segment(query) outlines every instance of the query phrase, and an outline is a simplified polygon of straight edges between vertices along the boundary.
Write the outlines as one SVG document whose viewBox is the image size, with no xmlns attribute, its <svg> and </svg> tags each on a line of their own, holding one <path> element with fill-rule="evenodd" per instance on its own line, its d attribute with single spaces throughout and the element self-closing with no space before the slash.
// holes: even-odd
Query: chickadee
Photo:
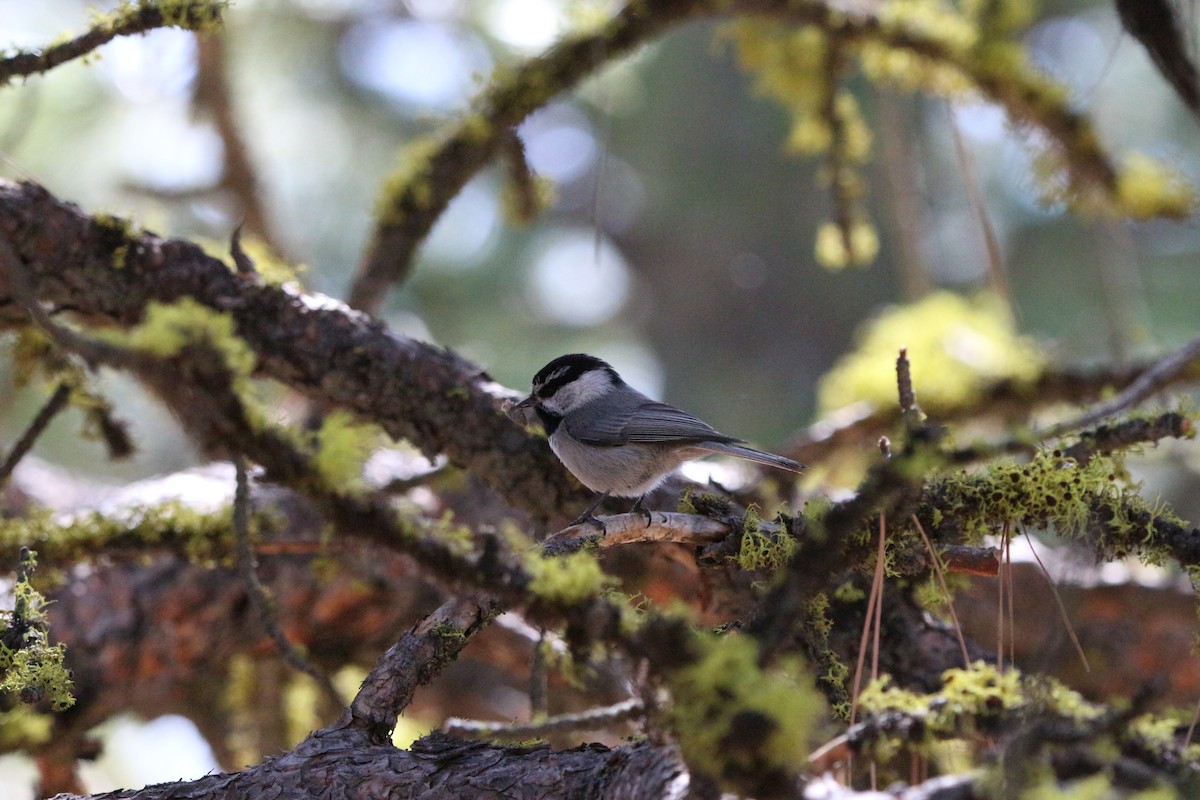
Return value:
<svg viewBox="0 0 1200 800">
<path fill-rule="evenodd" d="M 607 496 L 637 497 L 633 510 L 646 514 L 648 526 L 651 514 L 642 508 L 642 499 L 683 462 L 712 454 L 726 454 L 797 473 L 805 466 L 786 458 L 739 445 L 742 440 L 722 434 L 701 420 L 667 404 L 654 401 L 626 384 L 608 363 L 590 355 L 572 354 L 553 359 L 533 377 L 531 395 L 508 409 L 511 417 L 532 407 L 543 424 L 552 451 L 575 477 L 600 495 L 573 524 L 588 522 L 604 527 L 591 513 Z"/>
</svg>

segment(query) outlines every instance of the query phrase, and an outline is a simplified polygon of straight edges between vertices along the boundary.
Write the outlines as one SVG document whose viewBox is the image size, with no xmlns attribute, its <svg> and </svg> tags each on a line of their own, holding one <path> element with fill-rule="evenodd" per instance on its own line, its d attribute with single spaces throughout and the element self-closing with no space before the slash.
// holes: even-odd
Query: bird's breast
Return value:
<svg viewBox="0 0 1200 800">
<path fill-rule="evenodd" d="M 680 450 L 654 445 L 641 445 L 631 444 L 606 447 L 589 445 L 578 441 L 566 434 L 564 427 L 548 438 L 552 450 L 568 470 L 587 487 L 598 492 L 608 492 L 617 497 L 638 497 L 653 489 L 687 457 Z"/>
</svg>

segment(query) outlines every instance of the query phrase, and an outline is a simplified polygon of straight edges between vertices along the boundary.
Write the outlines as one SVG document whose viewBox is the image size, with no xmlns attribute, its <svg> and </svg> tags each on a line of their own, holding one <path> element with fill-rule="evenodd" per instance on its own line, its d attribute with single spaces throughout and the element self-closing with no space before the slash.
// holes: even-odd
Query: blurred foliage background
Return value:
<svg viewBox="0 0 1200 800">
<path fill-rule="evenodd" d="M 779 444 L 813 420 L 817 381 L 855 342 L 855 329 L 888 304 L 904 303 L 941 286 L 967 294 L 987 285 L 987 250 L 966 186 L 976 181 L 997 234 L 1016 324 L 1063 364 L 1123 360 L 1160 352 L 1194 333 L 1200 293 L 1193 266 L 1200 239 L 1196 221 L 1123 224 L 1082 221 L 1041 203 L 1030 160 L 1037 149 L 992 105 L 882 92 L 862 81 L 858 98 L 876 137 L 867 173 L 882 252 L 874 266 L 833 272 L 816 265 L 815 230 L 830 214 L 830 200 L 814 177 L 821 164 L 786 154 L 789 120 L 771 101 L 754 96 L 719 22 L 683 25 L 530 118 L 520 129 L 534 170 L 554 184 L 554 205 L 530 225 L 515 224 L 505 210 L 503 166 L 494 166 L 466 186 L 423 249 L 413 276 L 391 297 L 384 315 L 396 329 L 457 349 L 484 364 L 498 381 L 520 389 L 548 358 L 576 349 L 604 355 L 641 387 L 763 445 Z M 199 64 L 227 76 L 229 108 L 259 184 L 270 235 L 313 290 L 344 297 L 369 233 L 382 178 L 403 159 L 405 148 L 463 110 L 491 72 L 544 49 L 563 31 L 616 7 L 610 3 L 539 0 L 240 0 L 229 9 L 220 39 L 172 29 L 114 41 L 87 63 L 72 63 L 0 93 L 0 143 L 9 177 L 29 175 L 88 210 L 118 213 L 162 234 L 209 240 L 219 252 L 246 211 L 237 201 L 213 101 L 197 92 Z M 1190 179 L 1200 173 L 1195 123 L 1130 37 L 1122 33 L 1110 2 L 1045 2 L 1025 39 L 1038 65 L 1069 87 L 1074 104 L 1094 114 L 1105 144 L 1115 153 L 1136 149 L 1163 159 Z M 127 465 L 89 465 L 120 479 L 177 468 L 188 461 L 188 448 L 170 421 L 128 388 L 141 456 Z M 87 24 L 88 6 L 75 0 L 3 1 L 0 10 L 8 45 L 34 47 Z M 38 399 L 17 394 L 3 408 L 4 434 L 20 430 Z M 78 426 L 69 418 L 56 426 L 70 439 Z M 966 163 L 955 150 L 955 127 L 967 152 Z M 58 446 L 51 437 L 40 446 L 53 458 Z"/>
</svg>

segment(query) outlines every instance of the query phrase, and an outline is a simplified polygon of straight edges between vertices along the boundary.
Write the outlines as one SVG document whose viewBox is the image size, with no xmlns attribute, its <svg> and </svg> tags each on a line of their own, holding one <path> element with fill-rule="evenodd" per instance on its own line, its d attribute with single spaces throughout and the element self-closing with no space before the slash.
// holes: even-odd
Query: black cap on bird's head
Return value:
<svg viewBox="0 0 1200 800">
<path fill-rule="evenodd" d="M 578 379 L 580 375 L 591 371 L 600 370 L 608 374 L 614 384 L 622 383 L 620 376 L 606 361 L 590 355 L 578 353 L 560 356 L 551 361 L 535 374 L 532 380 L 532 394 L 541 397 L 552 397 L 561 387 Z"/>
</svg>

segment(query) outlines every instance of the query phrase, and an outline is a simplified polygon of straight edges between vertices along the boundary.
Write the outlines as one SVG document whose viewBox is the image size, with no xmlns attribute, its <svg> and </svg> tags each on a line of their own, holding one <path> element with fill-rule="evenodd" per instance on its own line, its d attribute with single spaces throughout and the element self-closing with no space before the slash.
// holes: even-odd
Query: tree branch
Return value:
<svg viewBox="0 0 1200 800">
<path fill-rule="evenodd" d="M 589 494 L 568 475 L 539 437 L 529 435 L 497 411 L 502 399 L 517 395 L 492 382 L 483 370 L 453 352 L 395 334 L 381 324 L 334 301 L 243 278 L 190 242 L 162 239 L 150 233 L 130 231 L 126 223 L 92 219 L 35 185 L 0 182 L 0 237 L 11 246 L 38 302 L 87 314 L 93 321 L 128 327 L 140 321 L 149 302 L 171 303 L 185 296 L 234 318 L 238 335 L 256 352 L 260 374 L 285 384 L 321 403 L 342 407 L 381 425 L 392 437 L 408 439 L 430 457 L 442 453 L 536 518 L 570 516 L 586 503 Z M 24 322 L 24 313 L 4 315 L 0 305 L 0 320 Z M 1 283 L 0 294 L 11 294 Z"/>
<path fill-rule="evenodd" d="M 376 227 L 347 299 L 355 309 L 378 312 L 392 286 L 404 280 L 412 266 L 416 251 L 446 207 L 472 177 L 500 152 L 511 130 L 534 111 L 612 61 L 687 20 L 741 15 L 770 17 L 786 23 L 818 25 L 846 45 L 871 40 L 961 71 L 990 99 L 1003 106 L 1014 122 L 1040 128 L 1057 148 L 1071 188 L 1082 194 L 1086 188 L 1109 194 L 1116 184 L 1116 171 L 1092 134 L 1087 118 L 1058 101 L 1045 97 L 1044 89 L 1006 74 L 997 75 L 991 60 L 958 53 L 935 37 L 907 26 L 886 23 L 867 6 L 842 2 L 795 3 L 784 0 L 640 0 L 627 3 L 599 30 L 566 38 L 544 53 L 517 66 L 498 71 L 467 115 L 454 123 L 404 169 L 390 179 L 378 201 Z"/>
<path fill-rule="evenodd" d="M 388 743 L 398 716 L 409 704 L 417 687 L 426 684 L 448 663 L 452 661 L 476 633 L 489 623 L 499 608 L 495 602 L 471 598 L 453 598 L 422 620 L 384 654 L 363 682 L 348 711 L 347 725 L 366 730 L 372 744 L 380 745 Z"/>
<path fill-rule="evenodd" d="M 172 3 L 170 11 L 166 12 L 158 5 L 142 1 L 124 6 L 115 17 L 98 23 L 82 35 L 63 42 L 29 51 L 19 51 L 0 58 L 0 87 L 19 77 L 45 72 L 71 60 L 84 56 L 117 37 L 144 33 L 157 28 L 174 27 L 197 30 L 210 28 L 220 24 L 221 14 L 227 3 L 223 0 L 192 0 L 180 3 Z"/>
</svg>

